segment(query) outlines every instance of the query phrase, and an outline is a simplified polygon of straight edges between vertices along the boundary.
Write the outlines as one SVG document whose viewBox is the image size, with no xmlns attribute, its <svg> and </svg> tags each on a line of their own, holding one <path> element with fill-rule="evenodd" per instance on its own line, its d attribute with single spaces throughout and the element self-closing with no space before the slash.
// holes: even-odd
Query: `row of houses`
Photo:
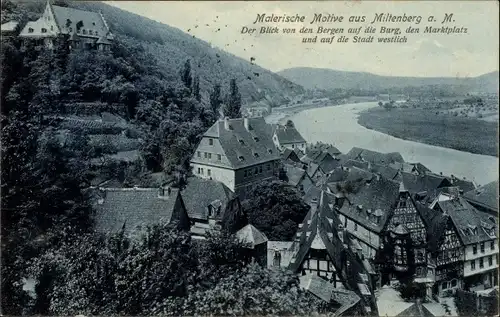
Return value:
<svg viewBox="0 0 500 317">
<path fill-rule="evenodd" d="M 413 281 L 425 285 L 428 297 L 443 296 L 456 289 L 477 291 L 498 286 L 497 190 L 499 181 L 477 188 L 472 181 L 435 174 L 420 163 L 407 163 L 399 153 L 382 153 L 356 148 L 343 155 L 335 146 L 323 144 L 307 145 L 291 122 L 285 127 L 268 125 L 263 118 L 226 119 L 218 121 L 204 133 L 191 161 L 193 175 L 182 190 L 170 187 L 150 188 L 106 188 L 94 189 L 101 193 L 96 202 L 99 231 L 107 232 L 124 228 L 135 229 L 158 222 L 170 222 L 182 229 L 191 231 L 194 238 L 203 239 L 209 230 L 220 230 L 229 223 L 240 223 L 242 228 L 235 235 L 251 243 L 258 261 L 264 265 L 286 268 L 301 276 L 302 286 L 321 298 L 337 298 L 339 310 L 370 315 L 377 313 L 375 293 L 377 289 L 395 278 L 410 276 Z M 250 187 L 264 180 L 281 178 L 296 188 L 311 208 L 292 241 L 270 241 L 252 225 L 244 226 L 246 217 L 241 203 Z"/>
</svg>

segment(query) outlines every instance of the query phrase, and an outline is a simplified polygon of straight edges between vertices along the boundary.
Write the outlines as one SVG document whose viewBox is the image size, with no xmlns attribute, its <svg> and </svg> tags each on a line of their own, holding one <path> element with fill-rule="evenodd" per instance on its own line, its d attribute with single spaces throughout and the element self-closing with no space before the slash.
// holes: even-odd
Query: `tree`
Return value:
<svg viewBox="0 0 500 317">
<path fill-rule="evenodd" d="M 300 315 L 309 315 L 319 311 L 320 301 L 312 295 L 300 289 L 298 277 L 292 272 L 263 268 L 256 264 L 251 264 L 242 269 L 220 277 L 214 287 L 208 289 L 190 293 L 187 297 L 174 299 L 170 298 L 164 302 L 164 306 L 161 312 L 171 316 L 186 315 L 247 316 L 281 315 L 285 316 Z"/>
<path fill-rule="evenodd" d="M 225 117 L 234 118 L 240 118 L 241 116 L 241 96 L 239 92 L 237 84 L 235 79 L 231 79 L 230 84 L 230 92 L 227 98 L 226 107 L 224 107 L 224 115 Z"/>
<path fill-rule="evenodd" d="M 219 118 L 219 111 L 222 104 L 221 84 L 215 84 L 212 92 L 210 95 L 210 105 L 215 118 Z"/>
<path fill-rule="evenodd" d="M 248 217 L 249 222 L 264 233 L 270 240 L 292 240 L 298 228 L 298 224 L 302 222 L 310 208 L 301 198 L 296 189 L 281 181 L 266 181 L 255 186 L 249 193 L 247 199 L 244 200 L 243 207 Z"/>
<path fill-rule="evenodd" d="M 191 90 L 192 88 L 192 80 L 193 82 L 191 71 L 191 62 L 188 58 L 184 64 L 184 66 L 182 70 L 181 71 L 181 79 L 185 86 L 187 88 Z"/>
<path fill-rule="evenodd" d="M 201 101 L 200 86 L 200 81 L 199 76 L 197 76 L 194 78 L 193 87 L 193 95 L 195 99 L 199 102 Z"/>
</svg>

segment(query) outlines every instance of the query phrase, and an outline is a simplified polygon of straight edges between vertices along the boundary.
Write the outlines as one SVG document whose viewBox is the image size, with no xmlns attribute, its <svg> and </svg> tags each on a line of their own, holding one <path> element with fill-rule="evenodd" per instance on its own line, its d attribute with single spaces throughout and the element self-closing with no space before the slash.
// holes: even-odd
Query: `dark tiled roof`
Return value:
<svg viewBox="0 0 500 317">
<path fill-rule="evenodd" d="M 307 174 L 310 176 L 308 177 L 313 177 L 320 168 L 320 165 L 312 162 L 313 163 L 308 164 L 307 169 Z"/>
<path fill-rule="evenodd" d="M 95 199 L 94 207 L 96 211 L 96 228 L 97 232 L 110 233 L 118 232 L 124 225 L 126 231 L 130 233 L 137 229 L 143 229 L 147 226 L 175 221 L 179 221 L 180 225 L 185 225 L 187 220 L 184 205 L 177 189 L 171 189 L 170 195 L 165 188 L 165 196 L 159 197 L 160 190 L 156 188 L 108 188 L 95 191 Z"/>
<path fill-rule="evenodd" d="M 293 252 L 290 263 L 288 268 L 295 272 L 299 270 L 308 252 L 314 244 L 316 249 L 320 245 L 325 249 L 333 263 L 336 271 L 339 277 L 347 289 L 355 292 L 361 299 L 363 303 L 363 307 L 369 306 L 371 311 L 370 314 L 377 315 L 377 307 L 373 292 L 369 285 L 365 285 L 370 292 L 370 296 L 363 295 L 358 285 L 365 283 L 360 273 L 367 274 L 363 265 L 349 248 L 351 242 L 346 230 L 339 231 L 341 224 L 337 214 L 330 206 L 331 202 L 326 193 L 322 190 L 317 205 L 313 206 L 306 216 L 296 235 L 295 241 L 290 248 Z M 346 266 L 348 260 L 350 265 Z"/>
<path fill-rule="evenodd" d="M 326 173 L 327 173 L 333 170 L 339 166 L 340 164 L 339 160 L 337 160 L 328 155 L 328 158 L 324 159 L 320 162 L 320 166 L 322 170 Z"/>
<path fill-rule="evenodd" d="M 474 244 L 494 239 L 497 234 L 497 229 L 498 217 L 494 217 L 485 213 L 483 213 L 477 210 L 464 199 L 460 197 L 449 200 L 441 201 L 437 203 L 442 211 L 449 215 L 452 220 L 454 225 L 457 230 L 464 245 Z M 492 236 L 487 233 L 490 229 Z M 470 231 L 475 228 L 475 232 Z"/>
<path fill-rule="evenodd" d="M 330 144 L 320 143 L 318 143 L 314 145 L 308 147 L 307 151 L 311 153 L 318 152 L 326 152 L 335 157 L 341 153 L 336 147 Z"/>
<path fill-rule="evenodd" d="M 288 179 L 288 183 L 293 186 L 295 186 L 299 185 L 301 181 L 302 181 L 306 174 L 306 172 L 304 169 L 288 164 L 284 164 L 284 168 Z"/>
<path fill-rule="evenodd" d="M 279 154 L 272 140 L 272 127 L 265 122 L 264 118 L 259 117 L 257 118 L 248 118 L 249 125 L 250 129 L 248 131 L 245 127 L 243 118 L 227 119 L 228 129 L 225 128 L 225 120 L 219 120 L 205 132 L 204 137 L 214 138 L 218 139 L 224 153 L 228 160 L 228 165 L 220 165 L 223 167 L 228 167 L 232 169 L 237 169 L 271 161 L 280 159 Z M 204 164 L 207 162 L 193 157 L 192 162 Z M 207 148 L 200 145 L 198 149 L 202 151 Z M 244 160 L 239 160 L 241 155 Z"/>
<path fill-rule="evenodd" d="M 403 172 L 401 174 L 402 178 L 402 182 L 405 190 L 406 190 L 412 194 L 417 193 L 426 192 L 426 191 L 430 192 L 442 187 L 448 187 L 452 186 L 451 182 L 445 177 L 440 175 L 432 174 L 427 173 L 422 175 L 415 175 L 411 173 Z"/>
<path fill-rule="evenodd" d="M 347 153 L 347 157 L 351 159 L 364 161 L 377 164 L 388 164 L 396 162 L 404 163 L 404 159 L 399 152 L 383 153 L 355 147 L 354 147 Z"/>
<path fill-rule="evenodd" d="M 371 171 L 380 175 L 385 178 L 393 180 L 397 180 L 398 179 L 400 175 L 399 170 L 390 167 L 385 165 L 373 164 L 371 166 Z"/>
<path fill-rule="evenodd" d="M 249 244 L 252 248 L 263 243 L 266 243 L 266 246 L 268 240 L 266 236 L 251 224 L 247 224 L 247 225 L 239 230 L 235 233 L 236 238 L 241 242 Z"/>
<path fill-rule="evenodd" d="M 420 303 L 415 303 L 397 315 L 396 317 L 434 317 L 434 315 L 424 306 Z"/>
<path fill-rule="evenodd" d="M 381 232 L 394 208 L 399 196 L 399 183 L 382 178 L 372 180 L 367 184 L 361 182 L 360 187 L 356 189 L 354 193 L 348 193 L 346 201 L 340 209 L 340 213 L 354 220 L 365 227 L 377 233 Z"/>
<path fill-rule="evenodd" d="M 464 197 L 466 199 L 470 202 L 479 206 L 493 210 L 498 212 L 498 196 L 499 180 L 492 182 L 478 188 L 465 192 Z"/>
<path fill-rule="evenodd" d="M 311 186 L 307 191 L 304 196 L 303 199 L 306 203 L 310 205 L 314 199 L 319 199 L 319 196 L 321 192 L 321 189 L 316 186 Z"/>
<path fill-rule="evenodd" d="M 330 303 L 332 301 L 342 306 L 347 306 L 351 307 L 360 301 L 360 297 L 355 293 L 349 290 L 337 289 L 330 283 L 324 279 L 316 275 L 309 274 L 300 277 L 300 282 L 301 286 L 310 292 L 314 295 L 326 302 Z"/>
<path fill-rule="evenodd" d="M 285 126 L 278 125 L 276 128 L 275 133 L 278 138 L 279 143 L 282 145 L 283 144 L 294 143 L 303 143 L 307 142 L 305 140 L 296 129 L 295 127 Z"/>
<path fill-rule="evenodd" d="M 415 202 L 415 206 L 417 211 L 424 223 L 427 230 L 427 247 L 429 251 L 433 253 L 438 251 L 440 241 L 446 230 L 449 219 L 449 216 L 440 212 L 436 210 L 431 209 L 424 205 L 418 202 Z"/>
<path fill-rule="evenodd" d="M 57 5 L 52 5 L 52 7 L 56 21 L 60 30 L 64 33 L 68 33 L 70 31 L 66 31 L 66 24 L 68 20 L 71 21 L 71 28 L 76 29 L 77 22 L 82 21 L 83 24 L 82 29 L 86 30 L 86 34 L 83 36 L 98 38 L 104 35 L 108 35 L 109 30 L 106 25 L 99 13 L 75 9 L 74 8 L 55 6 Z M 89 34 L 89 30 L 92 30 L 92 34 Z M 82 36 L 82 32 L 80 32 L 79 36 Z"/>
<path fill-rule="evenodd" d="M 450 177 L 452 178 L 448 178 L 453 185 L 454 186 L 459 187 L 462 192 L 464 193 L 472 190 L 476 188 L 474 182 L 465 179 L 461 179 L 454 177 Z"/>
<path fill-rule="evenodd" d="M 187 180 L 187 184 L 181 193 L 188 215 L 191 219 L 208 220 L 208 206 L 217 201 L 220 201 L 220 209 L 221 213 L 218 217 L 222 218 L 228 204 L 228 203 L 234 196 L 230 189 L 220 182 L 196 177 L 192 177 Z"/>
<path fill-rule="evenodd" d="M 281 159 L 284 161 L 289 161 L 300 162 L 300 159 L 296 151 L 286 148 L 281 154 Z"/>
<path fill-rule="evenodd" d="M 368 170 L 369 166 L 369 162 L 363 162 L 355 160 L 349 159 L 348 159 L 343 163 L 341 164 L 342 166 L 347 167 L 356 167 L 362 169 Z"/>
</svg>

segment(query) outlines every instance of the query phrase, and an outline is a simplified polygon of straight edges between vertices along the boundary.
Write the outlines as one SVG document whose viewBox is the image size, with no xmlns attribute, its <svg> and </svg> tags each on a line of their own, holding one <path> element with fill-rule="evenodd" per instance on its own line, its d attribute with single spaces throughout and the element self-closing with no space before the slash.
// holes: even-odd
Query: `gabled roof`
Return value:
<svg viewBox="0 0 500 317">
<path fill-rule="evenodd" d="M 296 272 L 300 269 L 305 258 L 311 248 L 318 248 L 325 249 L 335 268 L 336 272 L 344 285 L 349 290 L 353 291 L 360 297 L 364 307 L 369 307 L 369 313 L 377 316 L 377 310 L 376 303 L 373 292 L 368 285 L 366 285 L 361 274 L 367 274 L 363 265 L 349 248 L 351 241 L 346 230 L 338 231 L 341 227 L 341 223 L 335 210 L 331 206 L 331 201 L 323 190 L 320 195 L 318 203 L 311 208 L 304 220 L 301 227 L 297 232 L 295 240 L 290 249 L 293 253 L 288 268 L 294 272 Z M 360 284 L 367 288 L 362 290 L 359 286 Z M 367 290 L 370 294 L 368 295 L 362 294 Z"/>
<path fill-rule="evenodd" d="M 88 11 L 76 9 L 68 7 L 62 7 L 55 5 L 51 5 L 56 22 L 60 30 L 64 33 L 69 33 L 69 29 L 68 31 L 66 25 L 67 24 L 74 29 L 76 29 L 76 25 L 81 21 L 83 24 L 82 29 L 86 30 L 86 35 L 81 32 L 77 35 L 82 36 L 98 38 L 104 36 L 108 34 L 109 30 L 104 21 L 102 17 L 99 13 Z M 88 33 L 92 30 L 92 34 Z"/>
<path fill-rule="evenodd" d="M 265 243 L 267 243 L 268 240 L 266 236 L 251 224 L 247 225 L 236 232 L 235 235 L 238 240 L 244 243 L 247 243 L 253 248 L 258 245 Z"/>
<path fill-rule="evenodd" d="M 431 209 L 424 205 L 419 202 L 415 202 L 415 206 L 417 211 L 425 225 L 427 233 L 427 247 L 429 251 L 433 253 L 437 252 L 441 238 L 444 234 L 446 230 L 449 219 L 449 216 L 440 212 L 436 210 Z"/>
<path fill-rule="evenodd" d="M 347 198 L 339 212 L 352 219 L 372 231 L 378 233 L 382 231 L 399 197 L 399 183 L 383 178 L 373 179 L 370 183 L 360 182 L 359 187 L 354 189 L 355 192 L 347 193 Z"/>
<path fill-rule="evenodd" d="M 278 125 L 275 130 L 275 135 L 277 136 L 278 140 L 281 145 L 285 144 L 294 143 L 303 143 L 307 142 L 305 140 L 296 129 L 295 127 L 284 125 L 285 126 L 279 125 Z"/>
<path fill-rule="evenodd" d="M 249 131 L 244 124 L 244 118 L 228 119 L 226 123 L 225 118 L 216 122 L 203 134 L 204 138 L 211 138 L 218 139 L 224 153 L 228 160 L 227 163 L 212 162 L 211 164 L 234 169 L 243 168 L 280 159 L 279 154 L 272 140 L 272 127 L 266 123 L 262 116 L 257 118 L 247 118 L 249 125 Z M 198 147 L 198 151 L 208 152 L 213 151 L 213 148 L 209 148 L 201 143 Z M 195 163 L 205 164 L 206 162 L 194 156 L 191 161 Z M 225 128 L 226 124 L 228 128 Z"/>
<path fill-rule="evenodd" d="M 471 203 L 479 206 L 485 208 L 498 212 L 498 195 L 499 181 L 497 180 L 492 182 L 475 189 L 468 191 L 462 196 Z"/>
<path fill-rule="evenodd" d="M 312 153 L 310 154 L 317 152 L 326 152 L 333 156 L 334 157 L 342 153 L 334 146 L 330 144 L 321 143 L 317 143 L 307 148 L 307 152 Z"/>
<path fill-rule="evenodd" d="M 402 179 L 402 183 L 405 190 L 412 194 L 417 193 L 426 192 L 426 191 L 430 192 L 442 187 L 448 187 L 452 186 L 451 182 L 447 178 L 443 176 L 428 173 L 421 175 L 415 175 L 411 173 L 403 172 L 401 173 Z"/>
<path fill-rule="evenodd" d="M 439 208 L 445 213 L 449 215 L 464 245 L 469 245 L 495 239 L 497 235 L 497 230 L 498 217 L 494 217 L 490 215 L 477 210 L 464 199 L 461 196 L 453 199 L 438 202 Z M 473 233 L 469 229 L 473 229 L 477 228 Z M 487 231 L 491 230 L 491 236 Z"/>
<path fill-rule="evenodd" d="M 450 178 L 449 179 L 453 186 L 459 187 L 460 189 L 463 193 L 468 192 L 475 189 L 476 187 L 473 181 L 467 180 L 464 178 L 465 179 L 460 179 L 456 177 L 453 176 Z"/>
<path fill-rule="evenodd" d="M 19 24 L 19 22 L 15 21 L 11 21 L 1 24 L 0 29 L 2 33 L 7 32 L 12 32 L 16 30 L 16 28 Z"/>
<path fill-rule="evenodd" d="M 320 165 L 315 163 L 310 163 L 307 167 L 307 174 L 310 176 L 308 177 L 313 177 L 320 168 Z"/>
<path fill-rule="evenodd" d="M 397 180 L 400 178 L 400 174 L 399 170 L 390 167 L 386 165 L 372 164 L 371 167 L 371 171 L 380 175 L 385 178 L 393 180 Z"/>
<path fill-rule="evenodd" d="M 288 148 L 284 148 L 286 149 L 281 153 L 281 159 L 284 160 L 290 160 L 298 162 L 300 161 L 300 159 L 298 155 L 295 151 Z"/>
<path fill-rule="evenodd" d="M 284 164 L 284 169 L 285 169 L 288 180 L 288 184 L 295 186 L 299 185 L 306 175 L 306 171 L 304 169 L 288 164 Z"/>
<path fill-rule="evenodd" d="M 360 301 L 360 297 L 355 293 L 351 291 L 347 290 L 336 289 L 333 284 L 316 275 L 308 274 L 300 277 L 300 286 L 314 295 L 326 302 L 329 303 L 333 301 L 337 303 L 342 306 L 347 305 L 351 307 Z"/>
<path fill-rule="evenodd" d="M 215 203 L 220 205 L 221 214 L 217 218 L 222 218 L 229 201 L 235 197 L 230 189 L 222 183 L 214 180 L 203 179 L 196 177 L 192 177 L 187 179 L 187 184 L 181 193 L 189 218 L 203 220 L 208 220 L 208 206 Z"/>
<path fill-rule="evenodd" d="M 130 233 L 138 229 L 140 230 L 147 226 L 164 223 L 167 224 L 177 220 L 181 221 L 182 213 L 186 210 L 175 210 L 176 208 L 183 209 L 182 199 L 180 198 L 178 189 L 171 188 L 169 194 L 168 189 L 164 189 L 164 196 L 160 196 L 160 190 L 157 188 L 107 188 L 96 191 L 94 196 L 95 200 L 94 207 L 96 211 L 96 230 L 100 232 L 107 233 L 117 232 L 125 227 L 126 232 Z"/>
<path fill-rule="evenodd" d="M 356 160 L 350 159 L 346 159 L 341 165 L 345 167 L 356 167 L 362 169 L 368 170 L 369 168 L 370 163 L 368 162 L 364 162 Z"/>
<path fill-rule="evenodd" d="M 385 164 L 387 165 L 392 163 L 397 162 L 403 163 L 404 161 L 402 155 L 398 152 L 383 153 L 369 150 L 355 147 L 354 147 L 346 154 L 349 159 L 359 160 L 377 164 Z"/>
<path fill-rule="evenodd" d="M 332 157 L 328 154 L 326 153 L 324 154 L 327 154 L 327 158 L 320 161 L 320 168 L 326 173 L 327 173 L 333 170 L 339 166 L 340 164 L 339 160 L 337 160 Z"/>
</svg>

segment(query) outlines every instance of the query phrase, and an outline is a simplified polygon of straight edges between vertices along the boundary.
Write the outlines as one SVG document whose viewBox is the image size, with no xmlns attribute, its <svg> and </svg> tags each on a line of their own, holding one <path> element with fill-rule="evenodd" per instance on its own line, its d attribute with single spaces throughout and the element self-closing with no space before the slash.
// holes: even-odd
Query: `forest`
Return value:
<svg viewBox="0 0 500 317">
<path fill-rule="evenodd" d="M 16 37 L 3 40 L 1 55 L 1 154 L 2 288 L 1 313 L 9 315 L 60 315 L 81 314 L 104 315 L 121 314 L 140 315 L 163 314 L 175 316 L 201 314 L 224 315 L 305 315 L 326 310 L 328 306 L 299 288 L 299 278 L 288 271 L 263 268 L 251 262 L 244 245 L 226 231 L 210 236 L 203 244 L 188 235 L 164 224 L 149 228 L 139 237 L 131 237 L 124 234 L 102 235 L 95 232 L 90 187 L 96 178 L 121 178 L 125 185 L 140 183 L 144 176 L 159 171 L 181 188 L 189 173 L 189 160 L 202 134 L 219 116 L 240 117 L 243 97 L 236 78 L 231 78 L 226 82 L 204 81 L 194 67 L 195 61 L 187 57 L 169 77 L 139 39 L 118 33 L 110 52 L 68 50 L 67 36 L 58 37 L 54 50 L 37 49 L 35 42 L 22 42 Z M 250 221 L 267 233 L 277 232 L 273 238 L 289 239 L 308 210 L 295 193 L 280 182 L 260 185 L 251 195 L 268 192 L 255 206 L 251 201 L 244 202 Z M 97 166 L 91 163 L 135 139 L 142 159 L 138 163 L 124 164 L 109 161 Z M 123 125 L 79 126 L 80 118 L 90 115 L 99 115 L 101 108 L 121 119 Z M 28 6 L 6 1 L 2 9 L 2 20 L 9 15 L 25 21 L 35 16 Z M 97 136 L 117 136 L 122 141 L 99 144 Z M 270 211 L 280 211 L 273 218 L 265 215 Z M 73 116 L 69 124 L 60 118 Z M 69 131 L 61 138 L 61 130 Z"/>
</svg>

